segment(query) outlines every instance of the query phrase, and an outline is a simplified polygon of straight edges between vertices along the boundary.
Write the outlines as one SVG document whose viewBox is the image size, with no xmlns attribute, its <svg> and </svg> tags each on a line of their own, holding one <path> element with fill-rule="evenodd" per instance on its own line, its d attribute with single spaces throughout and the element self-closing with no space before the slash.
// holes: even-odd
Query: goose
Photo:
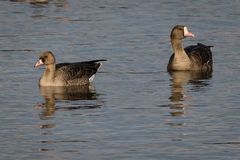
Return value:
<svg viewBox="0 0 240 160">
<path fill-rule="evenodd" d="M 82 85 L 86 85 L 92 82 L 94 78 L 94 75 L 98 70 L 101 65 L 100 61 L 105 61 L 107 60 L 103 59 L 89 61 L 70 63 L 62 63 L 56 64 L 56 62 L 54 54 L 50 51 L 46 51 L 42 53 L 41 54 L 38 60 L 34 66 L 36 68 L 41 67 L 39 66 L 46 65 L 45 70 L 44 72 L 40 78 L 39 82 L 39 86 L 71 86 Z"/>
<path fill-rule="evenodd" d="M 172 47 L 174 52 L 170 58 L 169 61 L 167 68 L 168 71 L 193 71 L 208 72 L 212 72 L 212 63 L 213 65 L 212 58 L 212 53 L 210 49 L 214 46 L 207 46 L 203 44 L 199 43 L 196 45 L 192 45 L 185 48 L 183 48 L 182 44 L 182 40 L 187 37 L 194 37 L 193 33 L 189 32 L 187 27 L 183 25 L 175 25 L 172 30 L 170 36 Z"/>
</svg>

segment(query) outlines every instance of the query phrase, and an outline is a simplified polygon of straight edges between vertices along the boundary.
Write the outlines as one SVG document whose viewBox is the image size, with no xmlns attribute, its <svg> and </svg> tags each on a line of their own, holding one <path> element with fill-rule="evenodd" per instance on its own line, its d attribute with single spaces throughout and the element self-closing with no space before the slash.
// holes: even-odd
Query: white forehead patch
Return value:
<svg viewBox="0 0 240 160">
<path fill-rule="evenodd" d="M 188 29 L 185 25 L 184 27 L 184 35 L 185 37 L 188 33 Z"/>
<path fill-rule="evenodd" d="M 39 63 L 42 64 L 44 64 L 42 60 L 43 59 L 39 59 Z"/>
</svg>

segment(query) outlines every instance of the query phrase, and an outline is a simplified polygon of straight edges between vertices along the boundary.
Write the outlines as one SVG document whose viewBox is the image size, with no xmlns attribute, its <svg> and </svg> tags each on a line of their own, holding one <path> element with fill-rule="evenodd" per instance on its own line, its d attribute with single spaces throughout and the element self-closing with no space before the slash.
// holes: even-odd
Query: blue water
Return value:
<svg viewBox="0 0 240 160">
<path fill-rule="evenodd" d="M 0 158 L 5 160 L 22 159 L 26 160 L 71 159 L 110 159 L 155 160 L 159 159 L 174 160 L 200 160 L 205 159 L 216 160 L 238 160 L 240 156 L 240 109 L 239 105 L 240 99 L 240 70 L 239 59 L 240 41 L 240 1 L 207 0 L 199 1 L 140 0 L 124 1 L 110 0 L 101 1 L 73 0 L 51 0 L 46 4 L 32 4 L 28 2 L 17 2 L 2 0 L 0 7 L 0 92 Z M 57 62 L 74 62 L 101 58 L 108 59 L 97 74 L 94 82 L 90 89 L 75 88 L 71 89 L 46 89 L 38 87 L 38 80 L 44 69 L 34 69 L 33 66 L 41 51 L 50 50 L 55 54 Z M 172 51 L 169 36 L 172 27 L 177 24 L 185 24 L 197 37 L 184 39 L 184 46 L 200 42 L 212 46 L 214 68 L 212 76 L 198 76 L 185 73 L 179 73 L 171 75 L 165 69 Z"/>
</svg>

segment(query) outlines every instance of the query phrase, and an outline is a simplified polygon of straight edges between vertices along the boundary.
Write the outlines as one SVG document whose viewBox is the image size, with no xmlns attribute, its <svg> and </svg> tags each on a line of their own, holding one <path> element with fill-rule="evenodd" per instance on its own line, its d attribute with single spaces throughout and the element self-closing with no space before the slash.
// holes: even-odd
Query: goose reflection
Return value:
<svg viewBox="0 0 240 160">
<path fill-rule="evenodd" d="M 40 93 L 44 98 L 45 100 L 45 104 L 42 105 L 43 109 L 43 110 L 40 116 L 41 119 L 44 119 L 54 114 L 56 110 L 69 110 L 85 108 L 97 108 L 101 106 L 99 104 L 89 105 L 71 105 L 71 103 L 69 107 L 69 103 L 66 107 L 56 107 L 56 102 L 59 101 L 66 101 L 71 100 L 69 101 L 84 100 L 97 100 L 97 94 L 96 94 L 94 86 L 90 85 L 85 85 L 87 86 L 79 86 L 59 87 L 39 87 Z"/>
<path fill-rule="evenodd" d="M 50 3 L 51 0 L 10 0 L 10 2 L 17 2 L 28 3 L 32 5 L 34 7 L 39 6 L 39 7 L 44 5 L 44 6 Z M 62 8 L 66 9 L 70 6 L 69 5 L 67 0 L 54 0 L 56 1 L 52 4 L 55 5 L 57 7 L 64 7 Z"/>
<path fill-rule="evenodd" d="M 183 71 L 175 71 L 173 72 L 169 72 L 170 76 L 172 77 L 171 81 L 172 81 L 171 87 L 172 87 L 171 95 L 169 98 L 171 102 L 171 104 L 170 105 L 172 110 L 171 113 L 172 116 L 180 116 L 184 114 L 184 110 L 188 105 L 186 104 L 186 100 L 191 96 L 189 95 L 188 94 L 187 85 L 192 85 L 192 89 L 195 91 L 199 91 L 203 89 L 205 85 L 206 87 L 208 84 L 205 80 L 209 79 L 212 77 L 212 73 L 206 72 Z"/>
<path fill-rule="evenodd" d="M 16 2 L 26 2 L 32 4 L 47 4 L 48 2 L 48 0 L 11 0 L 9 1 Z"/>
</svg>

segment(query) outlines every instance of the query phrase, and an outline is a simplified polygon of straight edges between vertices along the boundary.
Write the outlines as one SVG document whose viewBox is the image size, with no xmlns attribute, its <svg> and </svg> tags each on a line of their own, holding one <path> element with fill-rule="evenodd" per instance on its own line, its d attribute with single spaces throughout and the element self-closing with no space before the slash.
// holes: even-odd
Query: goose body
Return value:
<svg viewBox="0 0 240 160">
<path fill-rule="evenodd" d="M 48 51 L 44 51 L 40 56 L 39 59 L 35 65 L 34 67 L 38 67 L 42 65 L 46 65 L 45 70 L 41 77 L 39 81 L 39 85 L 42 86 L 67 86 L 84 85 L 88 84 L 93 81 L 94 77 L 94 75 L 98 70 L 101 65 L 100 61 L 107 61 L 104 59 L 83 62 L 67 63 L 62 63 L 56 64 L 55 62 L 55 58 L 52 52 Z"/>
<path fill-rule="evenodd" d="M 193 33 L 189 32 L 186 26 L 178 25 L 172 29 L 171 34 L 172 35 L 170 35 L 172 47 L 174 52 L 170 58 L 167 69 L 169 70 L 167 71 L 195 71 L 212 72 L 212 53 L 210 49 L 213 46 L 207 46 L 203 44 L 199 43 L 196 45 L 192 45 L 185 48 L 183 48 L 182 43 L 182 39 L 186 38 L 187 37 L 194 37 Z"/>
</svg>

